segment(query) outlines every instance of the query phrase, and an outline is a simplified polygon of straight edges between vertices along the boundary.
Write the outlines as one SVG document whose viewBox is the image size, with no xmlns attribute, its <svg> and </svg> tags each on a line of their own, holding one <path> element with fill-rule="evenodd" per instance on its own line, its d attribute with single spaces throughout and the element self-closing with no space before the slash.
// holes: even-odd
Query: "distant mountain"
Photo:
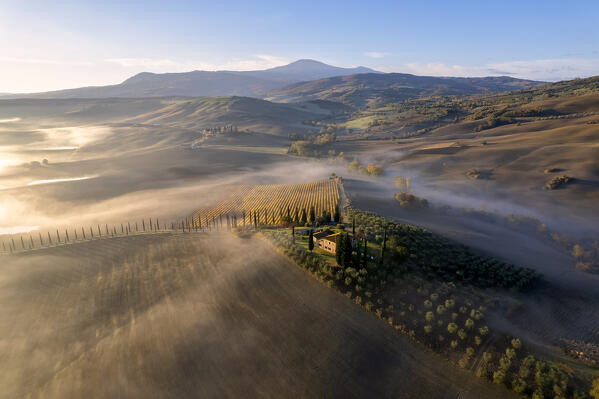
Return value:
<svg viewBox="0 0 599 399">
<path fill-rule="evenodd" d="M 351 68 L 342 68 L 329 65 L 313 60 L 300 60 L 287 65 L 259 71 L 196 71 L 181 73 L 168 73 L 160 74 L 145 72 L 136 75 L 119 84 L 106 86 L 89 87 L 30 94 L 14 94 L 3 96 L 5 98 L 106 98 L 114 97 L 129 98 L 159 97 L 172 96 L 200 97 L 219 96 L 241 96 L 262 97 L 270 90 L 300 81 L 327 78 L 333 76 L 342 76 L 360 73 L 376 73 L 376 71 L 365 67 Z"/>
<path fill-rule="evenodd" d="M 265 79 L 292 79 L 296 81 L 307 81 L 339 76 L 343 76 L 367 73 L 381 73 L 372 69 L 366 67 L 346 68 L 336 67 L 314 60 L 306 59 L 302 59 L 287 65 L 273 68 L 261 71 L 256 71 L 240 72 L 247 75 Z"/>
<path fill-rule="evenodd" d="M 339 102 L 354 106 L 377 105 L 405 100 L 411 98 L 434 95 L 460 95 L 499 92 L 529 88 L 539 86 L 546 83 L 502 76 L 498 77 L 484 77 L 470 78 L 418 76 L 409 74 L 393 73 L 368 73 L 346 76 L 339 76 L 305 82 L 301 82 L 274 89 L 269 92 L 266 98 L 272 101 L 285 102 L 293 102 L 314 100 L 319 99 Z"/>
</svg>

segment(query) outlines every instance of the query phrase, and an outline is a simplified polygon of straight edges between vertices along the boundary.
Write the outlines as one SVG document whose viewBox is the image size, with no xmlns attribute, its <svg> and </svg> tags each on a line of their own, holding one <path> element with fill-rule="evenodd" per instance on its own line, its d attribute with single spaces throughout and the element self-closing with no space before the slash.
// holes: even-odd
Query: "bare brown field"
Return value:
<svg viewBox="0 0 599 399">
<path fill-rule="evenodd" d="M 254 238 L 239 238 L 229 234 L 175 234 L 168 233 L 101 240 L 59 247 L 3 258 L 0 280 L 0 386 L 6 398 L 120 398 L 263 397 L 402 397 L 443 398 L 466 397 L 479 398 L 506 397 L 510 394 L 503 389 L 485 384 L 416 347 L 378 319 L 324 286 L 271 249 L 265 242 Z"/>
</svg>

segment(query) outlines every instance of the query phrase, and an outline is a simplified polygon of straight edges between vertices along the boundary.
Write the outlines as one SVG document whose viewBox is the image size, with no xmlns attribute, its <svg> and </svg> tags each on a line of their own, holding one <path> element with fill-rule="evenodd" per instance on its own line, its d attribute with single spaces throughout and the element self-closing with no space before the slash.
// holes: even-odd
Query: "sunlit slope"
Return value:
<svg viewBox="0 0 599 399">
<path fill-rule="evenodd" d="M 0 276 L 0 390 L 5 398 L 84 398 L 327 397 L 504 397 L 508 391 L 481 382 L 415 347 L 392 329 L 348 300 L 325 287 L 256 238 L 242 239 L 229 234 L 188 234 L 115 238 L 65 246 L 1 259 Z"/>
<path fill-rule="evenodd" d="M 339 184 L 337 179 L 330 179 L 320 181 L 297 184 L 264 185 L 252 186 L 234 186 L 229 188 L 230 192 L 228 198 L 212 207 L 203 208 L 195 212 L 193 216 L 194 224 L 198 226 L 207 225 L 222 217 L 234 219 L 239 226 L 252 225 L 255 216 L 259 224 L 274 225 L 280 225 L 289 212 L 290 219 L 301 218 L 304 211 L 307 217 L 313 207 L 315 216 L 320 216 L 326 213 L 334 215 L 335 209 L 339 204 Z"/>
<path fill-rule="evenodd" d="M 207 128 L 226 125 L 233 125 L 242 130 L 248 129 L 254 131 L 287 135 L 291 132 L 295 132 L 308 129 L 309 125 L 303 123 L 314 120 L 328 119 L 337 114 L 347 111 L 349 108 L 341 104 L 324 101 L 317 101 L 300 104 L 282 104 L 249 97 L 202 97 L 174 103 L 157 110 L 130 118 L 127 122 L 141 123 L 190 128 Z"/>
</svg>

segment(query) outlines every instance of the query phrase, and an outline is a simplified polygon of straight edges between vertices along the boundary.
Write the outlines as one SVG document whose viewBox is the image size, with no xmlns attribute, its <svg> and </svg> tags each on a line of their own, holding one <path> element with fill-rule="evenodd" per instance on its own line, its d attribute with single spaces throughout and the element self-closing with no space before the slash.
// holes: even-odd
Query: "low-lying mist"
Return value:
<svg viewBox="0 0 599 399">
<path fill-rule="evenodd" d="M 249 397 L 395 397 L 401 393 L 413 397 L 501 397 L 502 392 L 486 386 L 469 375 L 449 369 L 436 358 L 416 347 L 346 298 L 329 289 L 274 251 L 261 239 L 240 237 L 224 232 L 210 234 L 202 233 L 141 235 L 94 241 L 46 249 L 8 257 L 0 272 L 0 390 L 9 398 L 99 398 L 132 397 L 140 398 Z"/>
</svg>

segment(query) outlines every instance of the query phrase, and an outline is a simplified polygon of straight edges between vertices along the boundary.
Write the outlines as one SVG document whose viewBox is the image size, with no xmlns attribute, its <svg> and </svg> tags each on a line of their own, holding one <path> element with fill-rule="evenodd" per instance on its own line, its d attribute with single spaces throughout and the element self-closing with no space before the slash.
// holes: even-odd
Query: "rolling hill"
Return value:
<svg viewBox="0 0 599 399">
<path fill-rule="evenodd" d="M 126 120 L 126 122 L 173 126 L 187 128 L 209 128 L 227 125 L 234 125 L 238 128 L 274 134 L 284 134 L 307 129 L 310 125 L 303 125 L 303 121 L 321 120 L 325 119 L 329 120 L 350 110 L 348 106 L 338 103 L 320 100 L 294 104 L 288 104 L 276 103 L 249 97 L 204 97 L 177 102 L 147 113 L 142 114 Z"/>
<path fill-rule="evenodd" d="M 347 76 L 339 76 L 306 82 L 297 83 L 272 90 L 268 95 L 268 100 L 286 102 L 294 102 L 320 99 L 341 102 L 346 104 L 359 107 L 384 104 L 422 96 L 441 95 L 460 95 L 499 92 L 535 87 L 543 84 L 543 82 L 525 80 L 502 76 L 498 77 L 465 78 L 449 77 L 435 77 L 396 73 L 380 74 L 367 73 Z"/>
</svg>

